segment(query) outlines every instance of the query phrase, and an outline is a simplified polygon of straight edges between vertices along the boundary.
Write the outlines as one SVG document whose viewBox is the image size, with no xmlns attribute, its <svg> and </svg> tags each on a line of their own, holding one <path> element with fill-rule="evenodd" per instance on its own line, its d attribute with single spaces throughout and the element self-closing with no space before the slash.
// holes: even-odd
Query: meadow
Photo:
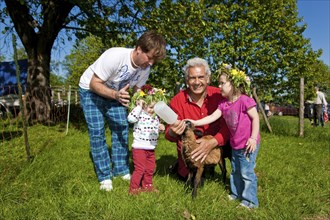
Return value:
<svg viewBox="0 0 330 220">
<path fill-rule="evenodd" d="M 217 166 L 215 177 L 208 177 L 205 181 L 204 186 L 198 190 L 198 195 L 195 200 L 191 200 L 191 192 L 184 192 L 184 183 L 168 172 L 168 168 L 176 159 L 176 145 L 167 141 L 162 134 L 156 150 L 157 164 L 154 183 L 161 193 L 146 193 L 131 197 L 128 193 L 129 182 L 117 178 L 113 180 L 114 190 L 110 192 L 100 191 L 91 160 L 89 148 L 88 134 L 84 123 L 71 123 L 68 135 L 65 131 L 65 124 L 58 124 L 53 126 L 35 125 L 28 128 L 28 134 L 32 157 L 31 161 L 27 163 L 22 132 L 15 123 L 1 123 L 2 131 L 2 140 L 0 144 L 0 219 L 107 219 L 111 220 L 132 219 L 195 219 L 199 220 L 228 219 L 302 219 L 306 220 L 313 219 L 321 220 L 330 218 L 330 126 L 329 121 L 324 128 L 318 127 L 311 127 L 306 119 L 305 126 L 305 137 L 297 137 L 298 118 L 286 116 L 274 116 L 269 119 L 274 133 L 267 132 L 265 124 L 261 122 L 261 146 L 257 160 L 258 192 L 260 207 L 252 211 L 237 207 L 238 203 L 228 200 L 228 186 L 222 184 L 220 180 L 220 171 Z M 110 132 L 107 131 L 107 141 L 110 145 Z M 227 159 L 227 169 L 230 173 L 230 163 Z"/>
</svg>

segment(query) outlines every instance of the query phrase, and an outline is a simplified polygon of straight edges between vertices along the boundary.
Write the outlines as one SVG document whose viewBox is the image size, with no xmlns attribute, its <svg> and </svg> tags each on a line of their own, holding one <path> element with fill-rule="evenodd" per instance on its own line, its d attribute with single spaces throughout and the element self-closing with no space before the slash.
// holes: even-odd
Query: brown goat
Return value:
<svg viewBox="0 0 330 220">
<path fill-rule="evenodd" d="M 197 189 L 200 185 L 202 174 L 204 170 L 204 165 L 214 165 L 219 164 L 222 172 L 222 180 L 224 184 L 226 180 L 226 173 L 225 160 L 222 147 L 218 147 L 213 149 L 202 163 L 199 159 L 199 161 L 195 161 L 195 160 L 191 158 L 191 152 L 198 147 L 195 136 L 194 127 L 190 121 L 186 121 L 186 127 L 184 132 L 182 135 L 182 150 L 181 148 L 182 157 L 185 163 L 189 170 L 188 177 L 185 186 L 186 187 L 193 184 L 192 198 L 194 199 L 197 195 Z M 209 141 L 214 136 L 208 135 L 200 137 Z"/>
</svg>

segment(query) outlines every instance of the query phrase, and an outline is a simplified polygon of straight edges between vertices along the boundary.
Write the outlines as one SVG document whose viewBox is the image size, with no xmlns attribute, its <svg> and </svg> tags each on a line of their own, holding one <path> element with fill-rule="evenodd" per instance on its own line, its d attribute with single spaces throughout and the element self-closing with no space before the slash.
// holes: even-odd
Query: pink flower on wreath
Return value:
<svg viewBox="0 0 330 220">
<path fill-rule="evenodd" d="M 147 84 L 145 84 L 145 85 L 141 87 L 141 91 L 142 91 L 146 94 L 153 94 L 152 91 L 153 89 L 151 85 Z"/>
</svg>

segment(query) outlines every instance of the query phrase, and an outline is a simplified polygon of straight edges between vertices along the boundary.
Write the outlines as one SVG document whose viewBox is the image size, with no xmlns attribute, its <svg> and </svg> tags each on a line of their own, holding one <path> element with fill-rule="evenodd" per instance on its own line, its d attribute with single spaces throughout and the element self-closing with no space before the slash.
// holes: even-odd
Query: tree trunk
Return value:
<svg viewBox="0 0 330 220">
<path fill-rule="evenodd" d="M 302 137 L 304 136 L 304 78 L 300 78 L 300 99 L 299 116 L 299 136 Z"/>
<path fill-rule="evenodd" d="M 50 55 L 46 54 L 37 56 L 29 57 L 28 79 L 27 82 L 28 86 L 27 91 L 25 95 L 25 103 L 27 120 L 30 122 L 34 120 L 42 123 L 46 122 L 50 119 L 51 105 L 51 94 L 49 78 L 50 72 Z"/>
<path fill-rule="evenodd" d="M 272 129 L 267 117 L 263 108 L 258 97 L 256 92 L 256 88 L 254 87 L 252 91 L 253 96 L 258 106 L 260 112 L 261 112 L 265 122 L 270 133 L 272 133 Z"/>
</svg>

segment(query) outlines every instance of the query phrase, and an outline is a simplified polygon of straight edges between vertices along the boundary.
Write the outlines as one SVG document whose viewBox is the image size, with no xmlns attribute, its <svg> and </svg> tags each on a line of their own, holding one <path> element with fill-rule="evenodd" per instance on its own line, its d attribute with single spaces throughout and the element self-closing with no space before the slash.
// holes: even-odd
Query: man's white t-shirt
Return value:
<svg viewBox="0 0 330 220">
<path fill-rule="evenodd" d="M 316 96 L 315 104 L 324 104 L 322 105 L 327 106 L 327 101 L 326 101 L 324 93 L 320 91 L 318 91 L 316 92 L 317 98 Z"/>
<path fill-rule="evenodd" d="M 134 50 L 130 48 L 121 48 L 117 47 L 115 48 L 111 48 L 107 50 L 91 65 L 87 68 L 83 74 L 80 79 L 79 86 L 84 89 L 89 89 L 89 85 L 92 77 L 94 73 L 102 80 L 103 80 L 108 87 L 117 91 L 118 91 L 129 83 L 131 89 L 135 85 L 139 88 L 145 84 L 149 76 L 150 71 L 150 67 L 144 69 L 138 68 L 134 68 L 131 63 L 131 52 Z"/>
</svg>

